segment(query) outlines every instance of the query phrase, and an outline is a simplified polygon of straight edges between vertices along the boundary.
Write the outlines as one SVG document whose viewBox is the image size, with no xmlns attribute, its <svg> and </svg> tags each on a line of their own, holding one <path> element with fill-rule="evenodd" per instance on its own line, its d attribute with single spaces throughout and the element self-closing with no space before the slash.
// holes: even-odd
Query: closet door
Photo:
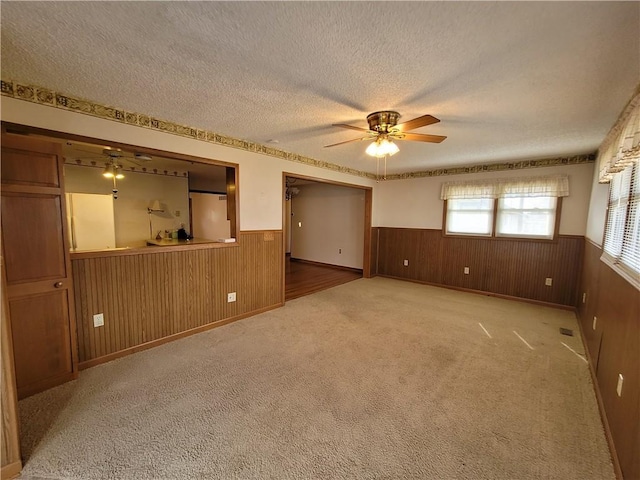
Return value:
<svg viewBox="0 0 640 480">
<path fill-rule="evenodd" d="M 15 365 L 18 397 L 22 398 L 73 379 L 77 376 L 76 330 L 73 308 L 73 285 L 71 275 L 63 184 L 63 161 L 60 145 L 24 136 L 3 134 L 2 142 L 1 182 L 2 246 L 6 269 L 7 288 Z"/>
</svg>

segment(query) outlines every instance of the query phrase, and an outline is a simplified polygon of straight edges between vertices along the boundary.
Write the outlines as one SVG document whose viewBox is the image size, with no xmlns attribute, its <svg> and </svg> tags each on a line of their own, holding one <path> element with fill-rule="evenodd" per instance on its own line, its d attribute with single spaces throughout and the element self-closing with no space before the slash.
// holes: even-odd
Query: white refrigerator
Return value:
<svg viewBox="0 0 640 480">
<path fill-rule="evenodd" d="M 101 250 L 116 247 L 113 196 L 108 194 L 66 193 L 67 218 L 69 227 L 70 245 L 72 251 Z"/>
</svg>

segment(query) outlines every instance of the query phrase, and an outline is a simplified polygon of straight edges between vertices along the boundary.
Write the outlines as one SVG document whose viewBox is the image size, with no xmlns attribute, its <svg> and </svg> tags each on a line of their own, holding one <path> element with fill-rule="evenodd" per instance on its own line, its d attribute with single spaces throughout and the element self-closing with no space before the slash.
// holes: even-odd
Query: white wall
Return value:
<svg viewBox="0 0 640 480">
<path fill-rule="evenodd" d="M 538 168 L 513 171 L 508 171 L 422 178 L 381 182 L 374 187 L 373 204 L 373 226 L 437 229 L 441 229 L 443 225 L 443 213 L 444 203 L 440 198 L 441 187 L 443 183 L 453 181 L 475 180 L 492 178 L 521 177 L 567 174 L 569 178 L 570 196 L 563 199 L 559 233 L 567 235 L 584 235 L 586 231 L 587 217 L 594 166 L 594 163 L 580 165 Z"/>
<path fill-rule="evenodd" d="M 1 112 L 4 121 L 27 125 L 105 140 L 140 146 L 238 164 L 239 168 L 239 190 L 240 230 L 282 229 L 283 184 L 282 173 L 285 172 L 364 186 L 374 186 L 373 180 L 267 156 L 242 150 L 134 126 L 24 101 L 8 97 L 2 97 Z"/>
<path fill-rule="evenodd" d="M 291 253 L 292 258 L 296 258 L 355 268 L 363 268 L 364 220 L 365 190 L 318 183 L 298 186 L 300 193 L 292 199 L 292 209 L 291 226 L 292 230 Z"/>
<path fill-rule="evenodd" d="M 292 213 L 291 209 L 292 201 L 285 201 L 285 209 L 284 216 L 285 214 L 284 222 L 283 231 L 285 238 L 285 253 L 291 253 L 291 224 L 292 226 L 291 219 L 291 213 Z"/>
<path fill-rule="evenodd" d="M 570 176 L 571 196 L 564 199 L 560 233 L 582 235 L 586 233 L 587 217 L 594 164 L 544 168 L 522 170 L 389 181 L 377 183 L 373 180 L 227 147 L 98 118 L 3 96 L 1 104 L 2 119 L 6 121 L 112 141 L 239 164 L 239 201 L 241 230 L 282 229 L 282 173 L 285 172 L 364 186 L 373 186 L 373 226 L 382 226 L 442 229 L 442 213 L 443 205 L 439 198 L 441 183 L 448 181 L 494 177 L 543 175 L 566 173 Z M 599 242 L 597 233 L 592 232 L 590 238 Z M 599 222 L 594 221 L 593 228 Z"/>
<path fill-rule="evenodd" d="M 155 200 L 159 200 L 164 212 L 150 214 L 154 231 L 153 236 L 160 230 L 179 228 L 182 223 L 189 229 L 188 181 L 186 177 L 125 172 L 125 178 L 118 181 L 118 197 L 114 202 L 116 247 L 134 247 L 146 245 L 146 240 L 150 237 L 148 208 Z M 103 177 L 101 168 L 73 165 L 65 165 L 65 191 L 71 193 L 112 194 L 112 181 Z"/>
<path fill-rule="evenodd" d="M 230 222 L 227 218 L 227 203 L 226 196 L 222 196 L 218 194 L 196 193 L 191 191 L 190 195 L 191 201 L 191 211 L 193 227 L 192 235 L 197 238 L 215 240 L 230 237 Z"/>
<path fill-rule="evenodd" d="M 586 237 L 598 246 L 602 246 L 605 228 L 609 194 L 609 184 L 602 184 L 598 183 L 598 179 L 599 173 L 597 168 L 594 168 L 587 224 L 586 231 Z"/>
</svg>

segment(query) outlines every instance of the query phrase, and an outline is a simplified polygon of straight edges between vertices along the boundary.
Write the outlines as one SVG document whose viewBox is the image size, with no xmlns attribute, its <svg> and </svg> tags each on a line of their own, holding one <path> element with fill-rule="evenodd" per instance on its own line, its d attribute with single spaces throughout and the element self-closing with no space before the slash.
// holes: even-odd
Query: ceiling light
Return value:
<svg viewBox="0 0 640 480">
<path fill-rule="evenodd" d="M 373 142 L 367 147 L 366 152 L 368 155 L 380 158 L 386 156 L 391 156 L 398 152 L 399 150 L 398 146 L 393 142 L 385 138 L 379 138 L 374 142 Z"/>
<path fill-rule="evenodd" d="M 107 164 L 103 172 L 103 176 L 106 178 L 113 178 L 115 175 L 114 171 L 115 171 L 114 165 L 112 164 Z"/>
<path fill-rule="evenodd" d="M 123 179 L 124 175 L 121 170 L 122 166 L 111 163 L 108 164 L 107 163 L 103 172 L 103 177 L 111 179 L 109 178 Z"/>
</svg>

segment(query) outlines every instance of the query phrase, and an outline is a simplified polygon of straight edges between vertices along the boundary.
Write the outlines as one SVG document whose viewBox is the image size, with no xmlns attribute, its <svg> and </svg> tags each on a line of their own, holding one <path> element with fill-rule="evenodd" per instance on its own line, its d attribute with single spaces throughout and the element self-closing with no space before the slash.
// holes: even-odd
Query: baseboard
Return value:
<svg viewBox="0 0 640 480">
<path fill-rule="evenodd" d="M 572 305 L 559 304 L 520 297 L 473 289 L 430 282 L 419 280 L 380 274 L 377 274 L 377 276 L 426 285 L 439 287 L 464 292 L 477 294 L 499 298 L 518 301 L 566 310 L 576 312 L 576 307 Z"/>
<path fill-rule="evenodd" d="M 77 368 L 74 371 L 61 374 L 54 377 L 48 378 L 26 386 L 18 387 L 17 392 L 17 398 L 20 400 L 65 383 L 77 379 Z"/>
<path fill-rule="evenodd" d="M 242 314 L 217 321 L 158 339 L 147 342 L 96 358 L 84 361 L 79 363 L 79 369 L 83 370 L 129 355 L 142 351 L 189 336 L 216 328 L 246 318 L 253 316 L 284 306 L 283 302 Z"/>
<path fill-rule="evenodd" d="M 292 257 L 289 259 L 293 262 L 301 263 L 320 266 L 326 267 L 330 267 L 336 269 L 355 272 L 358 273 L 362 273 L 364 269 L 361 269 L 350 267 L 319 262 Z"/>
<path fill-rule="evenodd" d="M 21 461 L 17 461 L 6 465 L 1 468 L 0 475 L 1 480 L 7 480 L 12 479 L 18 476 L 22 470 L 22 465 Z"/>
<path fill-rule="evenodd" d="M 587 360 L 588 366 L 590 373 L 593 387 L 597 401 L 600 416 L 609 448 L 610 454 L 616 477 L 619 480 L 623 480 L 623 476 L 620 464 L 618 458 L 617 452 L 607 417 L 598 383 L 595 369 L 590 352 L 588 348 L 586 339 L 579 316 L 576 313 L 577 317 L 579 330 L 581 339 Z"/>
</svg>

